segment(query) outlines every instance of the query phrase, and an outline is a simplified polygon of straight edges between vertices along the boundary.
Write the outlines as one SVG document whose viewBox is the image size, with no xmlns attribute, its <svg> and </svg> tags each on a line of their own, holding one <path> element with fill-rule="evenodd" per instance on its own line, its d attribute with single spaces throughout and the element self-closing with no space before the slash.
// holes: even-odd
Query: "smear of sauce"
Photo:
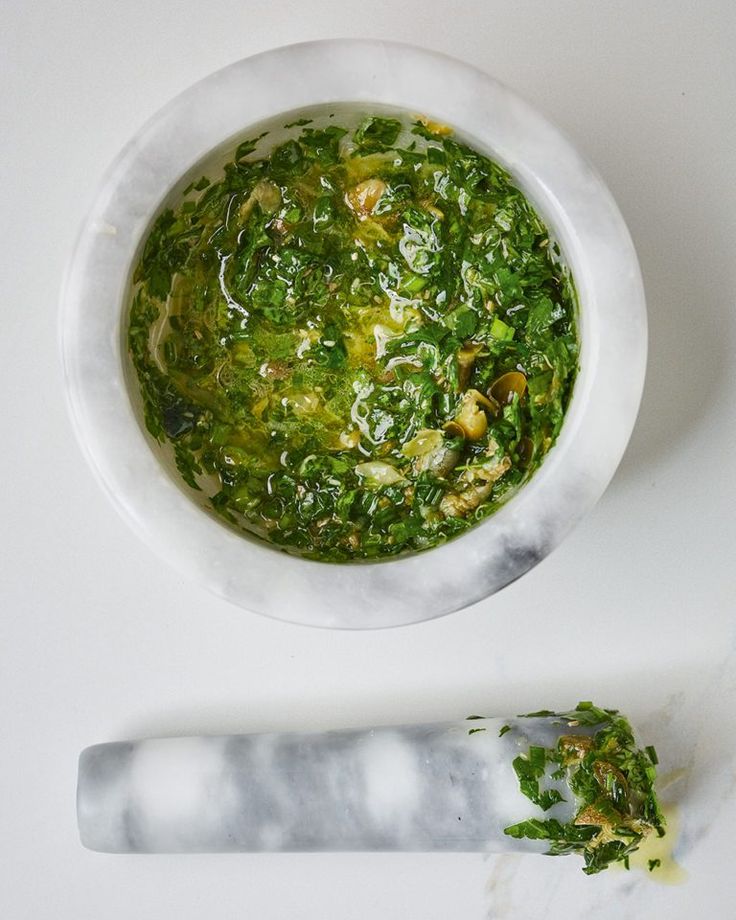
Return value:
<svg viewBox="0 0 736 920">
<path fill-rule="evenodd" d="M 638 850 L 629 857 L 629 869 L 645 872 L 654 882 L 666 885 L 684 884 L 688 877 L 688 872 L 673 857 L 679 841 L 681 823 L 679 806 L 673 802 L 667 803 L 662 802 L 662 808 L 667 824 L 667 831 L 664 837 L 651 835 L 643 840 Z M 678 769 L 658 777 L 658 789 L 660 794 L 674 785 L 687 775 L 687 769 Z M 616 870 L 626 870 L 622 864 L 615 864 L 611 867 Z"/>
<path fill-rule="evenodd" d="M 688 874 L 685 869 L 676 862 L 673 854 L 678 842 L 680 827 L 679 807 L 675 803 L 662 806 L 667 823 L 667 832 L 664 837 L 658 837 L 652 834 L 644 840 L 637 851 L 631 855 L 629 862 L 630 868 L 643 871 L 655 882 L 668 885 L 682 884 L 687 880 Z M 659 865 L 650 866 L 655 860 L 659 860 Z"/>
</svg>

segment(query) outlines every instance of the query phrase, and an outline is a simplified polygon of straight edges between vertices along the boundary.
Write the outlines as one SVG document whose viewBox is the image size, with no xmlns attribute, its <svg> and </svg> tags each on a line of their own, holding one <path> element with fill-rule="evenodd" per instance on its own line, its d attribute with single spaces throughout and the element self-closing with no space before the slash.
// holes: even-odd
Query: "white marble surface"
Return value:
<svg viewBox="0 0 736 920">
<path fill-rule="evenodd" d="M 4 432 L 3 552 L 0 556 L 0 698 L 2 819 L 0 913 L 13 920 L 77 920 L 81 917 L 140 920 L 263 917 L 273 920 L 469 920 L 669 917 L 730 916 L 736 889 L 731 867 L 736 693 L 733 454 L 736 447 L 736 366 L 733 150 L 734 38 L 735 14 L 731 2 L 598 4 L 586 2 L 438 4 L 430 17 L 425 3 L 358 2 L 260 5 L 222 0 L 209 6 L 158 0 L 69 4 L 8 2 L 0 9 L 4 281 L 0 343 Z M 190 82 L 247 54 L 293 40 L 358 33 L 428 44 L 488 70 L 525 95 L 596 164 L 615 196 L 634 237 L 646 285 L 650 325 L 650 359 L 642 412 L 624 461 L 602 501 L 560 548 L 520 581 L 468 611 L 417 626 L 365 634 L 311 630 L 245 614 L 163 567 L 123 523 L 92 479 L 74 440 L 65 410 L 55 322 L 59 280 L 79 223 L 105 167 L 144 119 Z M 473 709 L 491 713 L 565 706 L 580 696 L 624 708 L 656 744 L 665 768 L 689 771 L 668 793 L 682 801 L 683 832 L 680 854 L 690 879 L 677 889 L 658 886 L 638 874 L 586 878 L 569 862 L 510 856 L 415 855 L 104 857 L 81 848 L 73 810 L 78 750 L 93 742 L 148 735 L 314 728 L 456 719 Z"/>
</svg>

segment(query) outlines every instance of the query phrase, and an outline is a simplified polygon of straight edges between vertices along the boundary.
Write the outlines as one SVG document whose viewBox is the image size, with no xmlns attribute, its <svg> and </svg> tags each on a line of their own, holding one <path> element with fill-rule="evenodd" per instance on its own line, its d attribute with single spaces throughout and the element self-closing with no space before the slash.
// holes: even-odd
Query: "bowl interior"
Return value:
<svg viewBox="0 0 736 920">
<path fill-rule="evenodd" d="M 171 442 L 157 442 L 146 429 L 140 388 L 127 345 L 127 331 L 133 286 L 133 274 L 152 224 L 165 208 L 176 208 L 183 198 L 183 192 L 203 175 L 213 182 L 223 177 L 225 165 L 231 160 L 236 146 L 246 139 L 258 139 L 252 158 L 266 157 L 276 147 L 299 134 L 301 127 L 297 122 L 310 121 L 310 128 L 320 129 L 334 124 L 353 132 L 367 115 L 387 115 L 399 118 L 408 126 L 420 115 L 433 119 L 434 112 L 414 112 L 380 103 L 337 100 L 328 103 L 277 113 L 255 124 L 234 127 L 232 134 L 191 165 L 165 190 L 142 233 L 129 267 L 120 307 L 120 353 L 127 392 L 141 433 L 175 487 L 220 526 L 234 531 L 242 538 L 279 554 L 289 551 L 228 523 L 213 511 L 209 499 L 220 486 L 214 482 L 208 491 L 206 480 L 199 480 L 204 487 L 202 491 L 195 491 L 185 484 L 177 469 Z M 506 163 L 492 144 L 485 143 L 451 124 L 455 137 L 506 168 L 544 221 L 550 232 L 550 242 L 558 245 L 560 252 L 559 260 L 570 271 L 578 297 L 576 318 L 579 340 L 579 366 L 559 440 L 565 435 L 569 418 L 574 418 L 579 379 L 584 377 L 587 353 L 584 332 L 586 312 L 580 301 L 585 289 L 578 286 L 576 274 L 564 246 L 564 226 L 558 227 L 558 215 L 535 193 L 536 189 L 515 173 L 511 164 Z M 333 565 L 390 564 L 411 553 L 379 558 L 368 563 L 363 560 L 355 560 L 345 563 L 319 563 Z M 505 504 L 512 503 L 529 483 L 525 483 L 509 497 Z M 451 539 L 459 542 L 467 536 L 466 532 Z M 435 547 L 421 552 L 431 553 Z M 543 464 L 551 458 L 546 455 Z"/>
</svg>

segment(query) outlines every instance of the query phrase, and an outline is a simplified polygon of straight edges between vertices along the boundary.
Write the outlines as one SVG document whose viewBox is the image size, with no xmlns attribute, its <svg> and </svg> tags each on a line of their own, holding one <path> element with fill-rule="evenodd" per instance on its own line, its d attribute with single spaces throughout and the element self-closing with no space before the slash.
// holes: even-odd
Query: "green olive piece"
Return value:
<svg viewBox="0 0 736 920">
<path fill-rule="evenodd" d="M 498 403 L 503 406 L 512 402 L 514 394 L 518 395 L 519 399 L 523 396 L 527 388 L 527 380 L 525 375 L 518 371 L 510 371 L 497 378 L 491 385 L 488 391 L 488 395 Z"/>
<path fill-rule="evenodd" d="M 464 393 L 458 412 L 454 420 L 444 425 L 445 429 L 451 436 L 462 435 L 470 441 L 477 441 L 486 433 L 488 426 L 486 411 L 496 414 L 498 410 L 498 405 L 496 401 L 488 398 L 475 389 L 470 389 Z"/>
<path fill-rule="evenodd" d="M 519 440 L 516 449 L 516 454 L 519 464 L 524 468 L 528 467 L 532 460 L 534 455 L 534 443 L 529 437 L 525 436 Z"/>
<path fill-rule="evenodd" d="M 458 376 L 458 381 L 460 390 L 465 390 L 469 382 L 473 367 L 478 356 L 482 352 L 483 346 L 472 342 L 466 344 L 457 352 Z"/>
</svg>

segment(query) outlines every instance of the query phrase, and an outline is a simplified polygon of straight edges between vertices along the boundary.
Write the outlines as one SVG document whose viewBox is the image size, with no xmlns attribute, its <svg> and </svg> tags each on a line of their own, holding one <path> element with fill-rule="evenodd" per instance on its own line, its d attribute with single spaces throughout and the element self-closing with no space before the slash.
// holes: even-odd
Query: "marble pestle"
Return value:
<svg viewBox="0 0 736 920">
<path fill-rule="evenodd" d="M 542 811 L 521 794 L 512 761 L 532 744 L 553 747 L 566 727 L 545 718 L 518 719 L 479 719 L 425 725 L 311 733 L 262 734 L 162 739 L 94 745 L 83 751 L 79 762 L 78 819 L 82 843 L 91 849 L 110 852 L 338 851 L 543 851 L 543 842 L 505 836 L 503 828 Z M 555 805 L 554 815 L 565 821 L 572 817 L 571 804 Z"/>
</svg>

